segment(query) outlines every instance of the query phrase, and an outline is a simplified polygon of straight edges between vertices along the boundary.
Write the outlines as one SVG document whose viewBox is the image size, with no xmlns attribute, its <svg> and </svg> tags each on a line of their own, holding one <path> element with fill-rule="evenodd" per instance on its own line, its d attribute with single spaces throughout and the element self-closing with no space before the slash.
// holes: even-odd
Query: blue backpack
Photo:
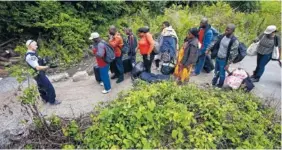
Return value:
<svg viewBox="0 0 282 150">
<path fill-rule="evenodd" d="M 212 41 L 216 40 L 219 35 L 219 34 L 218 30 L 211 26 L 210 30 L 211 28 L 213 35 Z"/>
</svg>

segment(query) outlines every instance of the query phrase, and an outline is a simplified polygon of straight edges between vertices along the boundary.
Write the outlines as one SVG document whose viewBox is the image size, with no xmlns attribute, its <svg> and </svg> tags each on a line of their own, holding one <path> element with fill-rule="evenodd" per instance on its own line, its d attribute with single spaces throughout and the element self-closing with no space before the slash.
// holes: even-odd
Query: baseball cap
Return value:
<svg viewBox="0 0 282 150">
<path fill-rule="evenodd" d="M 96 32 L 91 33 L 91 36 L 89 38 L 89 40 L 94 40 L 92 39 L 99 38 L 100 37 L 98 33 Z"/>
</svg>

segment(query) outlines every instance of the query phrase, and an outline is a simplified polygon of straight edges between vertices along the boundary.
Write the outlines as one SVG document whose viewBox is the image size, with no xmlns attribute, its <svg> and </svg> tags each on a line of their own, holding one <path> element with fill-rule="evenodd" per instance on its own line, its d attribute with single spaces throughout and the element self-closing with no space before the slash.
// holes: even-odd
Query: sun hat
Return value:
<svg viewBox="0 0 282 150">
<path fill-rule="evenodd" d="M 264 32 L 264 34 L 270 34 L 274 32 L 275 30 L 276 32 L 276 28 L 277 29 L 275 25 L 271 25 L 269 26 L 268 26 Z"/>
</svg>

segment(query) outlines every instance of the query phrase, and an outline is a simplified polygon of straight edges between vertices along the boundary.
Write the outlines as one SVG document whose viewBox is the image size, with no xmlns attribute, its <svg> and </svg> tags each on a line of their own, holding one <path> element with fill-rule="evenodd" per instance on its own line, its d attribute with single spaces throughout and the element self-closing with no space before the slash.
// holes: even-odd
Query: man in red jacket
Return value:
<svg viewBox="0 0 282 150">
<path fill-rule="evenodd" d="M 97 32 L 93 32 L 95 33 L 92 33 L 89 39 L 92 40 L 93 40 L 94 44 L 93 53 L 95 55 L 99 69 L 99 71 L 100 77 L 103 83 L 105 89 L 101 92 L 104 94 L 106 94 L 110 92 L 111 88 L 111 86 L 108 72 L 109 70 L 109 64 L 106 63 L 103 58 L 104 58 L 105 54 L 106 45 L 104 43 L 106 42 L 102 40 Z"/>
</svg>

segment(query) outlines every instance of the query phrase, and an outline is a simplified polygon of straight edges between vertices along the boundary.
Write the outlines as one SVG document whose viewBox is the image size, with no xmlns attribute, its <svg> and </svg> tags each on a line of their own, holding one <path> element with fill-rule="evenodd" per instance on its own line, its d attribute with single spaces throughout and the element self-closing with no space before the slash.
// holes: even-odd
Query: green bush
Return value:
<svg viewBox="0 0 282 150">
<path fill-rule="evenodd" d="M 119 27 L 128 26 L 132 27 L 135 32 L 138 28 L 147 25 L 151 28 L 150 32 L 154 34 L 161 31 L 161 26 L 163 21 L 169 21 L 175 29 L 177 33 L 180 40 L 180 45 L 182 44 L 185 37 L 189 28 L 198 27 L 200 23 L 200 19 L 205 16 L 208 17 L 210 24 L 216 28 L 222 33 L 224 32 L 227 24 L 229 23 L 233 23 L 237 26 L 235 34 L 241 41 L 248 45 L 255 39 L 257 35 L 263 32 L 267 26 L 273 24 L 277 26 L 278 30 L 282 29 L 281 28 L 281 22 L 280 9 L 281 2 L 278 1 L 274 2 L 261 2 L 261 10 L 251 13 L 245 13 L 234 10 L 228 3 L 224 2 L 218 2 L 211 5 L 199 5 L 196 7 L 191 7 L 179 5 L 173 5 L 169 8 L 166 8 L 163 15 L 156 15 L 152 14 L 149 10 L 144 8 L 139 11 L 134 15 L 124 16 L 123 18 L 119 19 L 117 23 Z"/>
<path fill-rule="evenodd" d="M 248 148 L 255 148 L 259 149 L 264 148 L 280 148 L 281 140 L 281 125 L 275 119 L 275 114 L 273 110 L 263 106 L 255 96 L 241 92 L 235 91 L 220 91 L 211 89 L 207 90 L 201 89 L 193 85 L 178 86 L 173 82 L 165 82 L 151 85 L 140 84 L 132 90 L 127 93 L 122 94 L 119 98 L 107 107 L 100 109 L 100 113 L 93 118 L 93 125 L 88 128 L 83 136 L 83 146 L 86 148 L 121 148 L 125 149 L 134 148 L 199 148 L 205 149 Z"/>
</svg>

